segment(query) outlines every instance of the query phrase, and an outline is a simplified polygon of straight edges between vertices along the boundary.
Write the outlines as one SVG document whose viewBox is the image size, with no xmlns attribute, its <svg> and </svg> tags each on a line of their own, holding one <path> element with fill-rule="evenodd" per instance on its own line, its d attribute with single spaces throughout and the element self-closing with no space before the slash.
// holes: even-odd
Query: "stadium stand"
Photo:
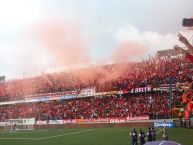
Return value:
<svg viewBox="0 0 193 145">
<path fill-rule="evenodd" d="M 48 74 L 43 74 L 37 77 L 6 81 L 0 84 L 0 95 L 1 101 L 12 101 L 26 99 L 32 99 L 39 96 L 44 97 L 42 94 L 60 95 L 60 93 L 68 91 L 76 91 L 77 95 L 82 89 L 91 87 L 95 88 L 96 93 L 106 92 L 106 94 L 81 98 L 77 97 L 77 96 L 73 99 L 42 102 L 21 103 L 8 105 L 4 105 L 0 106 L 0 122 L 10 118 L 28 118 L 32 117 L 38 120 L 71 119 L 101 118 L 135 116 L 141 116 L 148 115 L 151 119 L 168 118 L 171 116 L 171 111 L 169 107 L 170 102 L 173 106 L 181 103 L 181 94 L 174 91 L 171 103 L 169 97 L 169 91 L 162 86 L 167 85 L 171 83 L 174 84 L 178 82 L 183 83 L 192 78 L 193 70 L 193 64 L 189 63 L 184 57 L 172 57 L 168 56 L 163 58 L 155 57 L 150 58 L 142 62 L 135 63 L 113 64 L 93 67 L 80 70 L 76 70 L 69 72 L 64 72 Z M 130 93 L 130 90 L 141 87 L 146 87 L 151 85 L 151 88 L 159 88 L 159 91 L 153 91 L 141 93 Z M 117 91 L 118 92 L 126 90 L 127 93 L 119 93 L 115 94 L 107 92 Z M 84 74 L 90 74 L 87 72 L 91 72 L 92 76 L 87 75 L 86 77 L 79 76 L 80 73 Z M 124 66 L 122 70 L 118 71 L 123 66 Z M 114 75 L 108 78 L 111 74 Z"/>
</svg>

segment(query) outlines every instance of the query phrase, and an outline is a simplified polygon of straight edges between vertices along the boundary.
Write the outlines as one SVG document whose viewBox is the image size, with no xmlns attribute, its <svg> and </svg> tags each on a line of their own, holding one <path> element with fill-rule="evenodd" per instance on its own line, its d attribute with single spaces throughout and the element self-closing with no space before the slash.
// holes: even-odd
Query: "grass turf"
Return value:
<svg viewBox="0 0 193 145">
<path fill-rule="evenodd" d="M 3 145 L 130 145 L 131 143 L 131 139 L 129 135 L 131 129 L 125 128 L 117 128 L 119 129 L 111 128 L 104 128 L 102 129 L 57 129 L 41 130 L 23 131 L 11 132 L 7 132 L 1 131 L 0 134 L 0 144 Z M 184 145 L 193 145 L 193 129 L 175 128 L 170 128 L 172 129 L 168 129 L 169 139 L 170 140 L 178 142 Z M 155 129 L 158 133 L 157 138 L 157 140 L 161 140 L 162 132 L 159 131 L 162 129 Z M 146 128 L 142 130 L 146 131 Z"/>
</svg>

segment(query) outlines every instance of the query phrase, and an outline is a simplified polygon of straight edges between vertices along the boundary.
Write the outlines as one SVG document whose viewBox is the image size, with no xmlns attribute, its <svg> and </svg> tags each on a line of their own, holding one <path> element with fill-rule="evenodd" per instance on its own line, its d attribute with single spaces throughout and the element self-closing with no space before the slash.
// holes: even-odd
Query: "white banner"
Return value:
<svg viewBox="0 0 193 145">
<path fill-rule="evenodd" d="M 36 124 L 39 125 L 46 125 L 47 123 L 47 121 L 36 121 Z"/>
<path fill-rule="evenodd" d="M 34 125 L 35 123 L 35 118 L 25 118 L 27 119 L 23 119 L 23 124 L 26 125 Z"/>
<path fill-rule="evenodd" d="M 49 120 L 49 124 L 64 124 L 63 121 L 64 120 Z"/>
<path fill-rule="evenodd" d="M 126 119 L 124 118 L 110 118 L 109 122 L 112 123 L 125 123 L 126 121 Z"/>
<path fill-rule="evenodd" d="M 95 88 L 84 88 L 86 89 L 82 89 L 78 95 L 77 97 L 79 98 L 84 97 L 93 96 L 95 93 Z"/>
<path fill-rule="evenodd" d="M 147 86 L 147 87 L 136 88 L 131 90 L 130 93 L 135 93 L 148 92 L 152 91 L 152 90 L 151 86 Z"/>
<path fill-rule="evenodd" d="M 4 125 L 8 122 L 0 122 L 0 126 L 6 126 Z"/>
</svg>

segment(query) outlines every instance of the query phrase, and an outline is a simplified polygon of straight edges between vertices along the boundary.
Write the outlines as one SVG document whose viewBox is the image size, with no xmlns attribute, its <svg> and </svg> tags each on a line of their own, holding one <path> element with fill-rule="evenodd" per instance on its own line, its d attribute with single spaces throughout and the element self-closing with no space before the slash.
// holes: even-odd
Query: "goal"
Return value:
<svg viewBox="0 0 193 145">
<path fill-rule="evenodd" d="M 36 118 L 24 118 L 22 119 L 10 119 L 6 120 L 6 122 L 4 124 L 4 130 L 7 131 L 14 131 L 14 124 L 15 126 L 15 130 L 32 130 L 34 129 L 35 119 Z"/>
</svg>

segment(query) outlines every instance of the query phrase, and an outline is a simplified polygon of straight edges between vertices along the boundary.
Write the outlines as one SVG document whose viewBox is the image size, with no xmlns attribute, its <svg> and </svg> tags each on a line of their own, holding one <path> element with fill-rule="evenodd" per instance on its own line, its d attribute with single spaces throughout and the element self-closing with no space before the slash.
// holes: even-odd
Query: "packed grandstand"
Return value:
<svg viewBox="0 0 193 145">
<path fill-rule="evenodd" d="M 75 69 L 65 72 L 45 73 L 41 75 L 33 77 L 5 81 L 0 83 L 0 121 L 2 122 L 9 119 L 28 118 L 34 118 L 38 121 L 61 120 L 81 120 L 91 119 L 106 121 L 110 118 L 117 118 L 125 119 L 139 117 L 145 117 L 142 119 L 165 119 L 178 116 L 171 110 L 179 105 L 182 105 L 182 92 L 176 89 L 175 85 L 177 82 L 184 83 L 192 79 L 193 69 L 193 65 L 181 55 L 173 57 L 169 56 L 159 57 L 152 57 L 146 60 L 139 62 L 126 62 L 104 65 L 95 65 L 91 67 Z M 80 74 L 86 74 L 85 78 Z"/>
</svg>

